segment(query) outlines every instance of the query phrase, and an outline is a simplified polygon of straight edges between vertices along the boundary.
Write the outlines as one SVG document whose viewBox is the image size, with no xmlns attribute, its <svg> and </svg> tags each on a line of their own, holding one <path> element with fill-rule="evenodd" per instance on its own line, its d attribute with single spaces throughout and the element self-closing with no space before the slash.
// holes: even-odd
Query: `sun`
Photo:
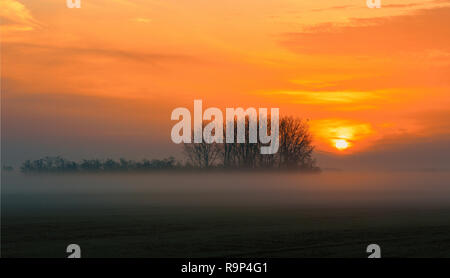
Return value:
<svg viewBox="0 0 450 278">
<path fill-rule="evenodd" d="M 339 150 L 343 150 L 348 148 L 349 146 L 349 142 L 347 140 L 343 139 L 337 139 L 339 140 L 335 140 L 335 147 Z"/>
</svg>

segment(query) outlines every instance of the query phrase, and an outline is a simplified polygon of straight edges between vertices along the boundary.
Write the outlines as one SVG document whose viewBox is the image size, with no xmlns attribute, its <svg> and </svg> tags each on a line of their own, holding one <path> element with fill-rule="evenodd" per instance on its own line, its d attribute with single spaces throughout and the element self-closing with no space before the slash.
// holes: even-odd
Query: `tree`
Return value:
<svg viewBox="0 0 450 278">
<path fill-rule="evenodd" d="M 215 162 L 222 150 L 218 144 L 214 142 L 212 143 L 207 143 L 202 139 L 202 143 L 184 143 L 184 153 L 188 159 L 189 163 L 195 167 L 202 168 L 209 168 L 213 166 Z M 202 125 L 202 130 L 206 125 L 204 122 Z M 194 138 L 194 130 L 192 130 L 192 138 Z"/>
<path fill-rule="evenodd" d="M 244 122 L 245 131 L 244 136 L 245 142 L 241 143 L 237 143 L 236 139 L 231 143 L 225 143 L 220 147 L 221 151 L 220 152 L 222 156 L 223 167 L 228 168 L 253 168 L 257 167 L 258 157 L 260 153 L 260 149 L 259 143 L 250 143 L 249 126 L 249 118 L 248 116 L 243 120 Z M 233 129 L 234 127 L 233 135 L 237 137 L 238 119 L 234 117 L 234 123 L 232 123 Z M 227 136 L 227 128 L 225 125 L 223 129 L 224 133 L 224 138 L 228 137 Z"/>
<path fill-rule="evenodd" d="M 279 167 L 288 168 L 310 168 L 314 167 L 314 160 L 312 159 L 312 155 L 314 148 L 312 144 L 312 137 L 309 131 L 309 127 L 308 122 L 299 118 L 289 117 L 283 117 L 280 121 L 280 146 L 278 156 Z"/>
<path fill-rule="evenodd" d="M 90 160 L 83 160 L 80 166 L 83 170 L 92 171 L 96 171 L 101 170 L 102 163 L 101 162 L 99 159 L 94 159 Z"/>
<path fill-rule="evenodd" d="M 197 167 L 204 168 L 208 168 L 212 166 L 215 162 L 217 158 L 221 151 L 221 150 L 215 142 L 210 144 L 203 142 L 201 143 L 184 143 L 184 152 L 188 159 L 191 164 Z"/>
</svg>

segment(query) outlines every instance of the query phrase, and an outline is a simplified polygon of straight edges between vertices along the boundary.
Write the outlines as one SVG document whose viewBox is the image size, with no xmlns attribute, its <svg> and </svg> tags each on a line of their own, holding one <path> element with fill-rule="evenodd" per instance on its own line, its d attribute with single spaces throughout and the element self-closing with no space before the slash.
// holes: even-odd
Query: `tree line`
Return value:
<svg viewBox="0 0 450 278">
<path fill-rule="evenodd" d="M 282 117 L 279 123 L 279 148 L 276 154 L 261 154 L 260 149 L 263 145 L 259 143 L 239 143 L 185 143 L 183 147 L 184 162 L 178 161 L 173 157 L 159 159 L 135 161 L 122 158 L 118 160 L 110 159 L 87 159 L 77 162 L 65 159 L 59 156 L 41 158 L 33 161 L 29 160 L 25 161 L 20 168 L 22 172 L 67 172 L 90 171 L 138 171 L 180 169 L 287 169 L 310 170 L 319 170 L 312 156 L 314 148 L 307 120 L 291 117 Z M 248 140 L 248 127 L 245 134 Z"/>
<path fill-rule="evenodd" d="M 86 171 L 119 171 L 140 170 L 163 169 L 169 169 L 179 167 L 173 157 L 166 158 L 161 160 L 157 159 L 150 160 L 144 159 L 140 161 L 127 160 L 122 158 L 117 161 L 113 159 L 99 160 L 101 159 L 85 159 L 79 162 L 71 161 L 58 156 L 54 157 L 46 157 L 32 161 L 28 160 L 23 163 L 21 167 L 21 172 L 63 172 Z"/>
</svg>

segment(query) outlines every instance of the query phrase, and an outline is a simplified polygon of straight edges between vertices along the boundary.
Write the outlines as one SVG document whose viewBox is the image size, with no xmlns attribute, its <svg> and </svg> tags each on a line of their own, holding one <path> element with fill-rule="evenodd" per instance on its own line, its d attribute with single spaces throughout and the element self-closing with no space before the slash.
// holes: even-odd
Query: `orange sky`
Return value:
<svg viewBox="0 0 450 278">
<path fill-rule="evenodd" d="M 279 107 L 282 114 L 309 118 L 318 151 L 339 154 L 361 153 L 379 148 L 386 144 L 399 144 L 419 138 L 448 138 L 450 109 L 450 0 L 420 1 L 382 1 L 381 9 L 368 9 L 364 0 L 328 0 L 324 1 L 270 0 L 209 1 L 205 0 L 96 0 L 82 0 L 82 9 L 67 9 L 64 0 L 48 0 L 32 1 L 0 0 L 2 72 L 2 92 L 11 140 L 39 135 L 66 140 L 71 136 L 77 140 L 135 139 L 167 143 L 170 139 L 170 111 L 179 106 L 192 108 L 194 99 L 203 99 L 204 106 L 229 107 Z M 340 151 L 335 148 L 336 140 L 346 139 L 349 148 Z"/>
</svg>

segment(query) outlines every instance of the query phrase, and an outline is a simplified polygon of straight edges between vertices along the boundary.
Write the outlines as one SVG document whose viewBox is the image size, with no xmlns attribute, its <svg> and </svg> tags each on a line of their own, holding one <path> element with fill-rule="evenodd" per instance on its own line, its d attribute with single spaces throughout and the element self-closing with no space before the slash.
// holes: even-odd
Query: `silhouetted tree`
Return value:
<svg viewBox="0 0 450 278">
<path fill-rule="evenodd" d="M 218 145 L 215 143 L 208 144 L 208 143 L 203 142 L 201 143 L 184 143 L 184 152 L 188 159 L 191 164 L 197 167 L 204 168 L 208 168 L 212 166 L 215 162 L 217 158 L 221 151 Z"/>
<path fill-rule="evenodd" d="M 201 143 L 184 143 L 184 153 L 189 161 L 194 167 L 203 168 L 209 168 L 213 166 L 221 151 L 220 145 L 219 147 L 217 143 L 206 143 L 203 139 Z M 194 130 L 192 130 L 192 134 L 191 138 L 194 138 Z M 207 125 L 203 122 L 203 128 Z"/>
<path fill-rule="evenodd" d="M 273 154 L 261 154 L 262 143 L 249 143 L 249 118 L 245 117 L 245 143 L 236 143 L 238 121 L 235 117 L 233 126 L 234 128 L 234 139 L 233 143 L 226 143 L 227 128 L 225 123 L 223 128 L 224 136 L 224 144 L 215 144 L 199 143 L 185 144 L 184 151 L 188 159 L 189 163 L 195 167 L 206 168 L 211 166 L 216 161 L 215 159 L 219 154 L 223 168 L 287 168 L 312 169 L 316 166 L 312 155 L 314 148 L 312 144 L 312 137 L 309 131 L 308 122 L 299 118 L 289 117 L 281 117 L 279 124 L 279 149 L 277 153 Z M 267 130 L 271 135 L 270 114 L 266 122 L 268 123 Z"/>
<path fill-rule="evenodd" d="M 81 169 L 88 171 L 96 171 L 101 170 L 102 163 L 101 162 L 99 159 L 93 159 L 89 160 L 83 160 L 80 165 Z"/>
<path fill-rule="evenodd" d="M 312 155 L 314 148 L 312 144 L 312 137 L 309 131 L 309 127 L 308 122 L 299 118 L 289 117 L 283 117 L 280 121 L 280 145 L 278 155 L 279 167 L 288 168 L 309 168 L 314 167 L 314 160 L 312 159 Z"/>
</svg>

